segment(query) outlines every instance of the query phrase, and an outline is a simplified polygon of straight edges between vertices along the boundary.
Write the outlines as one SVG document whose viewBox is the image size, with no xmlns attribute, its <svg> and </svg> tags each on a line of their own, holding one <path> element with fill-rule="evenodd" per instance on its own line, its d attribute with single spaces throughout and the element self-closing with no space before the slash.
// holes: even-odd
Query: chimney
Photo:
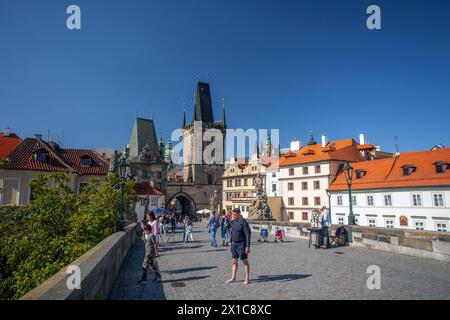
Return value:
<svg viewBox="0 0 450 320">
<path fill-rule="evenodd" d="M 327 137 L 324 133 L 321 138 L 322 142 L 322 148 L 325 148 L 328 142 L 327 139 Z"/>
<path fill-rule="evenodd" d="M 12 129 L 10 127 L 6 127 L 8 128 L 5 128 L 3 133 L 5 137 L 7 137 L 11 135 L 12 133 Z"/>
<path fill-rule="evenodd" d="M 300 142 L 296 139 L 295 138 L 291 141 L 290 146 L 290 151 L 295 152 L 299 151 L 300 149 Z"/>
<path fill-rule="evenodd" d="M 361 145 L 365 144 L 365 137 L 364 133 L 360 133 L 359 138 L 359 144 Z"/>
<path fill-rule="evenodd" d="M 42 139 L 42 134 L 34 134 L 34 138 L 37 139 Z"/>
</svg>

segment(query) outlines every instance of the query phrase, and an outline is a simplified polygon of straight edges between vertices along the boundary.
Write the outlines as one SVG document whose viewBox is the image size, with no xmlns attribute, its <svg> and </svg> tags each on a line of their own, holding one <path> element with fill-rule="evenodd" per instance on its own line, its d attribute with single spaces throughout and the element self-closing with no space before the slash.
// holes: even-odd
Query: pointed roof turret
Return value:
<svg viewBox="0 0 450 320">
<path fill-rule="evenodd" d="M 312 131 L 310 132 L 311 136 L 310 139 L 308 143 L 308 145 L 313 145 L 317 144 L 317 143 L 314 139 Z"/>
<path fill-rule="evenodd" d="M 194 114 L 193 119 L 195 121 L 201 121 L 207 123 L 213 123 L 214 120 L 211 95 L 209 83 L 197 82 L 197 88 L 195 98 Z"/>
<path fill-rule="evenodd" d="M 226 127 L 226 122 L 225 107 L 225 100 L 226 99 L 222 98 L 222 124 L 225 129 Z"/>
</svg>

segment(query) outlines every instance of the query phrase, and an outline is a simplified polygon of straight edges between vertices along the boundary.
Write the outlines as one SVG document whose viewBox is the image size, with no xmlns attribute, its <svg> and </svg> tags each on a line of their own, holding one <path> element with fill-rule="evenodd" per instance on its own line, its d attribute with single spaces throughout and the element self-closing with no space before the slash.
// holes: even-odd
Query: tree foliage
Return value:
<svg viewBox="0 0 450 320">
<path fill-rule="evenodd" d="M 79 195 L 73 193 L 68 186 L 70 182 L 69 176 L 64 173 L 54 173 L 47 175 L 39 175 L 37 179 L 31 182 L 31 189 L 33 198 L 28 206 L 24 208 L 9 206 L 0 207 L 0 299 L 16 299 L 40 284 L 62 268 L 70 263 L 116 230 L 117 220 L 120 203 L 120 180 L 113 174 L 108 175 L 105 181 L 94 180 L 84 187 Z M 125 208 L 130 208 L 136 200 L 132 182 L 126 182 L 124 188 L 124 198 Z"/>
</svg>

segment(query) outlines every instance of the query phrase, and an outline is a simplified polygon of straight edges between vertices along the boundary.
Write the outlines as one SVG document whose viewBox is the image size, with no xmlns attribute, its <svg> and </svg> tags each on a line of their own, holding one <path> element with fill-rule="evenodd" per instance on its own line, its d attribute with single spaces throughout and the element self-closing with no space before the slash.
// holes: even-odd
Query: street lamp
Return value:
<svg viewBox="0 0 450 320">
<path fill-rule="evenodd" d="M 124 231 L 124 187 L 127 176 L 128 163 L 127 162 L 127 156 L 123 155 L 120 160 L 119 165 L 119 178 L 121 179 L 120 186 L 120 213 L 119 211 L 120 216 L 117 227 L 118 232 L 119 231 Z"/>
<path fill-rule="evenodd" d="M 351 167 L 348 161 L 347 161 L 344 167 L 345 176 L 347 181 L 349 197 L 349 211 L 348 224 L 351 225 L 355 225 L 355 217 L 353 213 L 352 201 L 351 188 L 353 173 L 353 167 Z"/>
</svg>

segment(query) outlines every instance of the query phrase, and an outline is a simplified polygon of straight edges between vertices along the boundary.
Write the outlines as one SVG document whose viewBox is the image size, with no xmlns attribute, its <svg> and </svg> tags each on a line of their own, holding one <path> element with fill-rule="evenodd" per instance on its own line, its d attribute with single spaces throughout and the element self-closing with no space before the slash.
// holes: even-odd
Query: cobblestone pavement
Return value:
<svg viewBox="0 0 450 320">
<path fill-rule="evenodd" d="M 175 234 L 175 240 L 160 246 L 159 266 L 163 277 L 162 283 L 151 282 L 136 284 L 140 278 L 144 247 L 141 241 L 132 247 L 123 265 L 110 297 L 112 299 L 231 299 L 235 300 L 242 299 L 450 299 L 450 264 L 427 259 L 400 255 L 380 251 L 351 247 L 344 247 L 325 250 L 309 248 L 307 240 L 289 239 L 283 243 L 273 243 L 273 237 L 270 243 L 257 243 L 257 234 L 252 235 L 253 241 L 249 259 L 251 267 L 251 280 L 248 286 L 243 285 L 243 269 L 240 261 L 237 282 L 230 284 L 223 283 L 230 277 L 231 265 L 231 255 L 227 247 L 212 248 L 209 243 L 209 234 L 204 230 L 205 225 L 199 222 L 194 228 L 194 242 L 186 244 L 181 242 L 182 232 Z M 381 289 L 369 290 L 366 285 L 369 275 L 366 271 L 369 265 L 378 265 L 381 270 Z M 149 274 L 149 279 L 153 278 L 153 274 Z"/>
</svg>

